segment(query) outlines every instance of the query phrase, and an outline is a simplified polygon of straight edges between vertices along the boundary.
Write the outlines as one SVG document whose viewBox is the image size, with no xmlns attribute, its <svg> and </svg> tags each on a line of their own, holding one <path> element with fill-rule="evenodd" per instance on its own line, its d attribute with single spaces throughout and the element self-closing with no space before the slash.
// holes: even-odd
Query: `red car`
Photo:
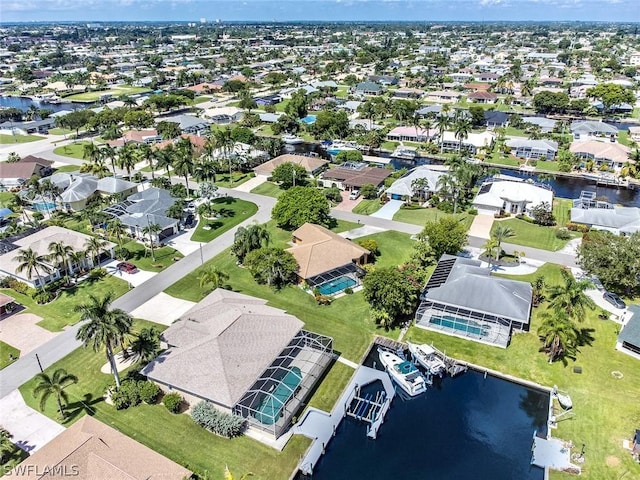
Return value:
<svg viewBox="0 0 640 480">
<path fill-rule="evenodd" d="M 135 273 L 138 271 L 137 267 L 134 265 L 128 262 L 121 262 L 117 264 L 117 269 L 121 271 L 123 271 L 130 274 Z"/>
</svg>

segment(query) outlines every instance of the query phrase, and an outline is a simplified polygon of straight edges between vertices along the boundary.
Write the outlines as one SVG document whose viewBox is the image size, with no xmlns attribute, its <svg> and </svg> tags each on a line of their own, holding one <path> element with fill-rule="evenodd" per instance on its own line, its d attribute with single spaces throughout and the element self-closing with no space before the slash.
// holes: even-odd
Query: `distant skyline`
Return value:
<svg viewBox="0 0 640 480">
<path fill-rule="evenodd" d="M 640 22 L 640 0 L 0 0 L 0 23 L 40 21 L 75 21 L 105 22 L 112 21 L 187 21 L 198 22 L 202 17 L 211 23 L 218 19 L 222 21 L 372 21 L 590 21 L 613 22 Z"/>
</svg>

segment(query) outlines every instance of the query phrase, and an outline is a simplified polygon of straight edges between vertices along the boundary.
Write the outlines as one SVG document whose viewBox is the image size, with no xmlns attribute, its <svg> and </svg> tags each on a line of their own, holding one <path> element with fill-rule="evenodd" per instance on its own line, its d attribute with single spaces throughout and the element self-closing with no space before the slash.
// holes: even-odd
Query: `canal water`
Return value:
<svg viewBox="0 0 640 480">
<path fill-rule="evenodd" d="M 497 378 L 470 371 L 455 378 L 446 378 L 419 397 L 408 400 L 396 396 L 376 440 L 366 438 L 366 425 L 348 417 L 344 419 L 313 472 L 313 480 L 348 479 L 383 480 L 394 478 L 406 480 L 466 480 L 470 479 L 513 480 L 544 480 L 543 469 L 530 465 L 533 434 L 545 435 L 550 394 Z"/>
<path fill-rule="evenodd" d="M 14 97 L 0 96 L 0 107 L 17 108 L 25 112 L 33 105 L 37 108 L 52 110 L 54 112 L 76 110 L 94 106 L 93 104 L 81 103 L 71 103 L 53 104 L 46 102 L 34 102 L 32 99 L 24 97 Z"/>
</svg>

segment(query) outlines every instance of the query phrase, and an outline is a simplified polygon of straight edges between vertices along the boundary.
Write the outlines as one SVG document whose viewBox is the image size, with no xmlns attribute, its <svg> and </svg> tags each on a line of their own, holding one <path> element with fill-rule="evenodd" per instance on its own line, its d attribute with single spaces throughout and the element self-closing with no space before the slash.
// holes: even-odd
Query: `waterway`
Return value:
<svg viewBox="0 0 640 480">
<path fill-rule="evenodd" d="M 376 440 L 366 438 L 366 424 L 347 417 L 341 424 L 314 471 L 313 480 L 345 478 L 376 480 L 395 478 L 406 480 L 467 480 L 471 478 L 499 480 L 542 480 L 545 474 L 541 468 L 530 465 L 532 438 L 535 431 L 545 435 L 548 413 L 549 393 L 541 391 L 473 371 L 469 371 L 455 378 L 446 378 L 419 397 L 407 400 L 396 397 Z"/>
<path fill-rule="evenodd" d="M 37 108 L 48 109 L 54 112 L 76 110 L 95 106 L 93 104 L 81 103 L 69 103 L 53 104 L 46 102 L 36 102 L 31 99 L 26 97 L 0 96 L 0 107 L 17 108 L 25 112 L 33 105 Z"/>
</svg>

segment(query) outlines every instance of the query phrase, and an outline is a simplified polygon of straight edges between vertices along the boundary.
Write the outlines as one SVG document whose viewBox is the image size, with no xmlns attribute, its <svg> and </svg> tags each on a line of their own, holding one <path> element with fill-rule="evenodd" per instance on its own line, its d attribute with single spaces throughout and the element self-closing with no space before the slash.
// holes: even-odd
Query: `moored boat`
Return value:
<svg viewBox="0 0 640 480">
<path fill-rule="evenodd" d="M 408 347 L 413 359 L 424 368 L 432 375 L 442 377 L 446 371 L 446 366 L 444 362 L 436 353 L 435 349 L 429 345 L 425 344 L 413 344 L 408 342 Z"/>
<path fill-rule="evenodd" d="M 292 145 L 296 145 L 304 143 L 304 140 L 301 138 L 291 134 L 286 134 L 282 136 L 282 140 L 283 140 L 285 144 Z"/>
<path fill-rule="evenodd" d="M 404 392 L 413 397 L 425 392 L 427 387 L 427 383 L 424 377 L 412 362 L 405 360 L 394 354 L 384 350 L 378 349 L 378 352 L 380 361 L 390 376 Z"/>
</svg>

